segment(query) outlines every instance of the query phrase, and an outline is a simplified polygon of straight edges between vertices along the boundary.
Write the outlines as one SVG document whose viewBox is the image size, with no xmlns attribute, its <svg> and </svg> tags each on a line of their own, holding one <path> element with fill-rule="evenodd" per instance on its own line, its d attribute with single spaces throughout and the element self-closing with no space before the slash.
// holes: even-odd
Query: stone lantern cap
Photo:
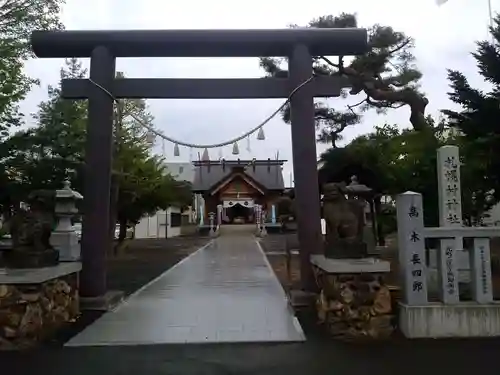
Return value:
<svg viewBox="0 0 500 375">
<path fill-rule="evenodd" d="M 63 184 L 63 189 L 56 190 L 56 199 L 59 200 L 79 200 L 83 199 L 83 196 L 78 192 L 71 189 L 70 181 L 66 180 Z"/>
<path fill-rule="evenodd" d="M 367 186 L 358 182 L 358 180 L 357 176 L 352 176 L 351 178 L 351 182 L 346 188 L 348 195 L 365 196 L 363 197 L 368 196 L 372 194 L 373 190 Z"/>
</svg>

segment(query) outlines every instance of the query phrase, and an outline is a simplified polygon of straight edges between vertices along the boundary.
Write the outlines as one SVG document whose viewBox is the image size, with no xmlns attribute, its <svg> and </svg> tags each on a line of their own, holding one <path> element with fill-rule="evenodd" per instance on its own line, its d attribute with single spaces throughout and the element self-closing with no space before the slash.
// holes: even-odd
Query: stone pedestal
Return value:
<svg viewBox="0 0 500 375">
<path fill-rule="evenodd" d="M 8 251 L 12 250 L 13 245 L 12 244 L 12 240 L 9 238 L 3 238 L 5 239 L 0 239 L 0 252 Z"/>
<path fill-rule="evenodd" d="M 368 257 L 368 251 L 367 244 L 361 241 L 355 241 L 342 239 L 338 239 L 334 241 L 328 241 L 328 235 L 327 237 L 327 241 L 325 245 L 325 254 L 326 258 L 337 259 L 363 259 Z"/>
<path fill-rule="evenodd" d="M 26 269 L 56 266 L 59 262 L 59 252 L 54 249 L 47 249 L 43 251 L 34 251 L 30 248 L 19 248 L 6 251 L 3 254 L 4 261 L 6 266 L 13 269 Z"/>
<path fill-rule="evenodd" d="M 77 318 L 79 314 L 78 279 L 78 273 L 81 269 L 81 264 L 77 262 L 71 263 L 62 263 L 56 266 L 36 269 L 0 269 L 0 350 L 15 350 L 33 347 L 46 337 L 50 336 L 63 325 Z"/>
<path fill-rule="evenodd" d="M 371 258 L 359 259 L 329 259 L 322 255 L 312 255 L 311 261 L 316 279 L 320 292 L 316 302 L 319 321 L 332 336 L 339 339 L 347 340 L 380 339 L 389 337 L 394 330 L 391 299 L 390 292 L 384 281 L 384 277 L 390 270 L 390 262 Z"/>
<path fill-rule="evenodd" d="M 74 230 L 61 232 L 56 231 L 51 234 L 50 240 L 51 244 L 55 249 L 59 251 L 59 260 L 64 262 L 69 261 L 79 261 L 81 257 L 81 247 L 78 238 L 78 236 Z"/>
</svg>

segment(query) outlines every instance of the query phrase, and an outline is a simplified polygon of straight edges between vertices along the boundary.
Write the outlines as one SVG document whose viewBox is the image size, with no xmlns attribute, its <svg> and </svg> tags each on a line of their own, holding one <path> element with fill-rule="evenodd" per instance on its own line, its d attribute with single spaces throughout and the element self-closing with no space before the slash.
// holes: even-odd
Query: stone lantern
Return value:
<svg viewBox="0 0 500 375">
<path fill-rule="evenodd" d="M 352 175 L 350 184 L 346 187 L 348 194 L 354 198 L 359 199 L 363 199 L 368 200 L 369 198 L 372 194 L 373 190 L 365 185 L 359 183 L 357 176 L 353 176 Z"/>
<path fill-rule="evenodd" d="M 58 224 L 51 236 L 51 245 L 59 251 L 59 257 L 60 261 L 80 261 L 80 245 L 78 236 L 71 223 L 71 219 L 79 212 L 76 206 L 77 201 L 82 200 L 83 196 L 79 193 L 71 189 L 69 181 L 65 181 L 63 189 L 57 190 L 56 193 L 55 214 L 58 220 Z"/>
<path fill-rule="evenodd" d="M 362 214 L 364 227 L 363 234 L 364 240 L 368 245 L 369 250 L 376 248 L 377 236 L 377 225 L 376 216 L 374 208 L 374 193 L 372 189 L 365 185 L 359 183 L 357 176 L 351 176 L 351 183 L 346 188 L 347 194 L 351 200 L 360 200 L 360 211 L 362 208 L 363 216 Z M 371 219 L 369 223 L 366 222 L 366 217 L 364 213 L 366 203 L 368 203 L 370 211 L 370 217 Z"/>
<path fill-rule="evenodd" d="M 210 230 L 209 235 L 213 237 L 214 236 L 216 235 L 215 219 L 216 215 L 215 212 L 211 212 L 208 214 L 209 220 Z"/>
</svg>

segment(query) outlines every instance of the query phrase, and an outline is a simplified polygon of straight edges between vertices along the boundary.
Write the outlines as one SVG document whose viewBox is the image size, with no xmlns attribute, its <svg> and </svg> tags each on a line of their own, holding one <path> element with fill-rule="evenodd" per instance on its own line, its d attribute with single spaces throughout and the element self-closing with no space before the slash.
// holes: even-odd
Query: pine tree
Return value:
<svg viewBox="0 0 500 375">
<path fill-rule="evenodd" d="M 491 31 L 495 41 L 483 41 L 477 43 L 477 50 L 473 55 L 476 61 L 480 75 L 491 85 L 491 89 L 483 91 L 472 87 L 463 73 L 452 70 L 447 71 L 450 82 L 451 91 L 448 95 L 451 101 L 463 107 L 460 111 L 446 110 L 442 112 L 447 115 L 450 127 L 459 133 L 456 141 L 460 142 L 461 153 L 464 157 L 465 169 L 468 179 L 474 186 L 462 184 L 464 189 L 470 189 L 478 206 L 474 210 L 481 211 L 495 202 L 500 201 L 500 152 L 500 94 L 500 15 L 494 19 L 494 25 Z"/>
<path fill-rule="evenodd" d="M 349 94 L 355 96 L 359 99 L 357 104 L 346 106 L 346 109 L 332 108 L 325 102 L 316 102 L 315 120 L 319 133 L 317 138 L 318 142 L 330 144 L 335 147 L 340 134 L 346 127 L 358 124 L 361 120 L 363 112 L 374 108 L 379 114 L 394 108 L 405 106 L 409 108 L 410 114 L 409 120 L 414 129 L 418 131 L 426 131 L 432 128 L 425 115 L 425 109 L 429 101 L 419 89 L 419 83 L 422 75 L 415 64 L 415 58 L 413 54 L 414 40 L 403 33 L 395 30 L 391 26 L 374 25 L 368 29 L 368 41 L 372 51 L 362 55 L 347 59 L 342 57 L 313 56 L 313 69 L 315 74 L 319 75 L 342 76 L 347 78 L 351 86 L 349 93 L 343 91 L 340 96 L 345 99 Z M 342 13 L 338 16 L 326 15 L 313 20 L 305 27 L 316 28 L 351 28 L 358 27 L 357 19 L 355 14 Z M 260 59 L 260 67 L 270 76 L 280 78 L 289 76 L 284 59 L 279 59 L 266 57 Z M 286 122 L 290 122 L 290 107 L 285 107 L 282 119 Z"/>
<path fill-rule="evenodd" d="M 60 86 L 48 88 L 49 99 L 39 104 L 39 109 L 35 117 L 37 124 L 34 128 L 19 132 L 5 141 L 5 149 L 10 151 L 2 158 L 9 172 L 4 184 L 6 194 L 0 195 L 0 205 L 7 208 L 22 200 L 34 189 L 61 189 L 64 180 L 70 179 L 73 189 L 83 192 L 86 133 L 88 114 L 86 101 L 75 101 L 62 98 Z M 112 208 L 111 217 L 113 230 L 117 215 L 120 221 L 127 223 L 136 221 L 144 214 L 153 212 L 159 208 L 165 208 L 179 192 L 175 191 L 172 179 L 165 173 L 162 159 L 151 154 L 152 141 L 148 136 L 148 131 L 139 123 L 143 122 L 152 127 L 154 119 L 148 110 L 145 100 L 133 99 L 123 99 L 115 107 L 115 155 L 113 164 L 114 188 L 112 195 Z M 68 59 L 61 72 L 61 79 L 70 78 L 85 78 L 87 73 L 78 59 Z"/>
</svg>

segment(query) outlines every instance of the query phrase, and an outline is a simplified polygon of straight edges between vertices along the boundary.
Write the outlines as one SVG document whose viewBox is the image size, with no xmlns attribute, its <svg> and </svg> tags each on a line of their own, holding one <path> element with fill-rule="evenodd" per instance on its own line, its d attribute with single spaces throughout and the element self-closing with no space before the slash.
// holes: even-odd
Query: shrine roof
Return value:
<svg viewBox="0 0 500 375">
<path fill-rule="evenodd" d="M 192 191 L 199 192 L 208 191 L 219 183 L 226 179 L 230 175 L 234 173 L 243 173 L 268 190 L 284 190 L 284 182 L 282 170 L 282 166 L 286 160 L 220 160 L 215 161 L 197 161 L 192 163 L 195 165 L 195 173 Z"/>
</svg>

